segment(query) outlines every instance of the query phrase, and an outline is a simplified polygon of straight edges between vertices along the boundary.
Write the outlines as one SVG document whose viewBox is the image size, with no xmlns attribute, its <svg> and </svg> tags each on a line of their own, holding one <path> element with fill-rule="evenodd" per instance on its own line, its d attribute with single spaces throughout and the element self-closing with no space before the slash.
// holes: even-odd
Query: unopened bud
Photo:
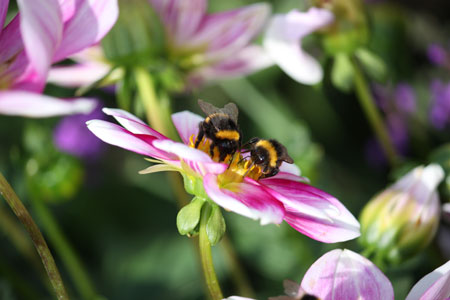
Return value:
<svg viewBox="0 0 450 300">
<path fill-rule="evenodd" d="M 435 235 L 440 216 L 440 204 L 436 188 L 445 175 L 442 169 L 438 164 L 432 164 L 426 167 L 417 167 L 398 180 L 395 184 L 376 196 L 365 206 L 360 217 L 361 227 L 361 243 L 368 249 L 376 250 L 377 256 L 390 263 L 397 263 L 416 254 L 428 245 Z"/>
<path fill-rule="evenodd" d="M 177 216 L 177 226 L 178 230 L 181 235 L 193 235 L 197 233 L 196 229 L 199 223 L 200 219 L 200 215 L 202 207 L 205 202 L 205 200 L 196 196 L 190 203 L 182 208 L 179 212 Z"/>
<path fill-rule="evenodd" d="M 206 232 L 209 240 L 212 246 L 213 246 L 219 242 L 222 238 L 226 230 L 226 226 L 225 221 L 222 215 L 220 207 L 217 205 L 212 205 L 212 210 L 206 225 Z"/>
</svg>

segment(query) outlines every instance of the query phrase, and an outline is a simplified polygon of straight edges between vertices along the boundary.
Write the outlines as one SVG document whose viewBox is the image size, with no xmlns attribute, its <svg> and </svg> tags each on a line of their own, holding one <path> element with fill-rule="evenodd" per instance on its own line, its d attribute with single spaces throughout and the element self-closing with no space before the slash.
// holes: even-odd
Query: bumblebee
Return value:
<svg viewBox="0 0 450 300">
<path fill-rule="evenodd" d="M 224 161 L 227 155 L 229 154 L 233 156 L 236 151 L 241 148 L 242 135 L 237 123 L 238 115 L 238 107 L 233 103 L 228 103 L 221 109 L 201 100 L 198 100 L 198 104 L 202 110 L 207 116 L 199 125 L 199 133 L 197 136 L 195 143 L 195 148 L 198 147 L 204 136 L 211 140 L 210 150 L 210 155 L 214 156 L 214 148 L 217 147 L 219 154 L 219 161 Z"/>
<path fill-rule="evenodd" d="M 250 149 L 246 152 L 250 152 L 251 163 L 256 165 L 260 167 L 262 172 L 262 178 L 274 176 L 279 172 L 279 168 L 283 161 L 291 164 L 295 161 L 288 155 L 287 150 L 282 144 L 277 141 L 273 139 L 268 140 L 262 139 L 255 137 L 250 140 L 246 145 L 250 145 Z"/>
</svg>

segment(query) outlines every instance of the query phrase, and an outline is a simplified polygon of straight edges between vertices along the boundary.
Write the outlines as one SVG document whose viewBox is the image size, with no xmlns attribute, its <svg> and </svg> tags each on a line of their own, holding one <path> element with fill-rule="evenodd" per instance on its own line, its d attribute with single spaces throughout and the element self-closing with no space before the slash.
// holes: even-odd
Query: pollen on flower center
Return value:
<svg viewBox="0 0 450 300">
<path fill-rule="evenodd" d="M 257 180 L 261 177 L 262 171 L 260 167 L 256 165 L 251 163 L 251 159 L 248 157 L 243 157 L 241 153 L 236 152 L 233 156 L 227 155 L 223 162 L 229 165 L 228 169 L 220 176 L 223 181 L 228 183 L 231 182 L 241 182 L 245 176 L 256 180 Z M 209 155 L 215 162 L 219 162 L 219 151 L 217 147 L 214 147 L 212 158 L 210 154 L 210 149 L 211 141 L 204 137 L 198 145 L 197 149 L 202 151 Z M 191 135 L 189 141 L 189 146 L 194 148 L 196 137 L 193 135 Z"/>
</svg>

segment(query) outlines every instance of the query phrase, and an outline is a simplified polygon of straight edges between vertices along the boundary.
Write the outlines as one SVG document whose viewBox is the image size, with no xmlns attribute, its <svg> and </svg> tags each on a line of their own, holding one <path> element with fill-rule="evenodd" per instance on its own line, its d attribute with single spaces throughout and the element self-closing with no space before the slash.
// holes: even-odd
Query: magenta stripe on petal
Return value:
<svg viewBox="0 0 450 300">
<path fill-rule="evenodd" d="M 52 59 L 56 49 L 59 45 L 61 41 L 63 28 L 62 18 L 58 0 L 43 0 L 39 1 L 33 0 L 17 0 L 20 12 L 20 23 L 22 39 L 23 39 L 27 55 L 31 63 L 41 77 L 46 77 L 49 68 L 52 62 Z"/>
<path fill-rule="evenodd" d="M 180 137 L 185 144 L 189 144 L 189 139 L 192 134 L 194 138 L 198 135 L 199 127 L 199 123 L 205 119 L 198 115 L 188 111 L 183 111 L 173 114 L 172 115 L 172 121 L 178 132 Z"/>
<path fill-rule="evenodd" d="M 336 249 L 326 253 L 315 262 L 308 270 L 302 280 L 301 287 L 306 293 L 314 295 L 322 300 L 351 299 L 371 299 L 394 300 L 394 294 L 392 286 L 388 279 L 372 262 L 358 254 L 349 250 Z"/>
<path fill-rule="evenodd" d="M 4 25 L 5 21 L 7 12 L 8 11 L 9 1 L 10 0 L 0 0 L 0 33 Z"/>
<path fill-rule="evenodd" d="M 204 178 L 204 188 L 209 197 L 216 203 L 226 209 L 242 215 L 256 220 L 259 219 L 262 225 L 272 223 L 279 224 L 282 222 L 284 214 L 284 209 L 281 203 L 279 202 L 268 193 L 261 186 L 250 181 L 245 181 L 241 183 L 234 182 L 221 186 L 220 180 L 217 175 L 207 174 Z"/>
<path fill-rule="evenodd" d="M 23 43 L 20 31 L 20 15 L 16 15 L 3 30 L 0 31 L 0 45 L 2 45 L 0 48 L 0 65 L 14 58 L 20 51 L 22 51 L 24 46 Z"/>
<path fill-rule="evenodd" d="M 283 203 L 286 209 L 286 214 L 285 221 L 297 230 L 312 238 L 320 241 L 329 243 L 349 240 L 360 236 L 360 227 L 359 223 L 353 215 L 334 197 L 314 187 L 302 182 L 283 179 L 273 178 L 261 179 L 260 183 L 267 187 L 269 192 L 276 198 Z"/>
<path fill-rule="evenodd" d="M 147 135 L 136 135 L 117 125 L 103 120 L 92 120 L 87 122 L 88 129 L 95 135 L 103 141 L 112 145 L 116 146 L 144 155 L 161 159 L 172 159 L 172 157 L 164 154 L 160 151 L 152 146 L 151 142 L 157 138 Z"/>
</svg>

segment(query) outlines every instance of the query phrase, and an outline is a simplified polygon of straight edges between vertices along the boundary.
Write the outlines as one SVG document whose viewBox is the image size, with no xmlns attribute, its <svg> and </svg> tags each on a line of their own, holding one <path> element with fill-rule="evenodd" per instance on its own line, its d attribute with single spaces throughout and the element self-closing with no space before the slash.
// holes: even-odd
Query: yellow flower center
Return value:
<svg viewBox="0 0 450 300">
<path fill-rule="evenodd" d="M 245 157 L 245 159 L 241 153 L 236 152 L 233 156 L 229 155 L 226 156 L 223 162 L 229 165 L 228 169 L 224 173 L 219 175 L 219 180 L 223 186 L 232 182 L 242 182 L 244 177 L 248 177 L 257 180 L 261 177 L 262 171 L 260 167 L 252 163 L 251 159 L 249 157 Z M 212 157 L 210 154 L 210 148 L 211 142 L 208 138 L 203 138 L 198 145 L 197 149 L 209 155 L 215 162 L 219 162 L 219 152 L 218 147 L 214 147 Z M 196 138 L 192 134 L 189 141 L 189 147 L 194 148 Z"/>
</svg>

